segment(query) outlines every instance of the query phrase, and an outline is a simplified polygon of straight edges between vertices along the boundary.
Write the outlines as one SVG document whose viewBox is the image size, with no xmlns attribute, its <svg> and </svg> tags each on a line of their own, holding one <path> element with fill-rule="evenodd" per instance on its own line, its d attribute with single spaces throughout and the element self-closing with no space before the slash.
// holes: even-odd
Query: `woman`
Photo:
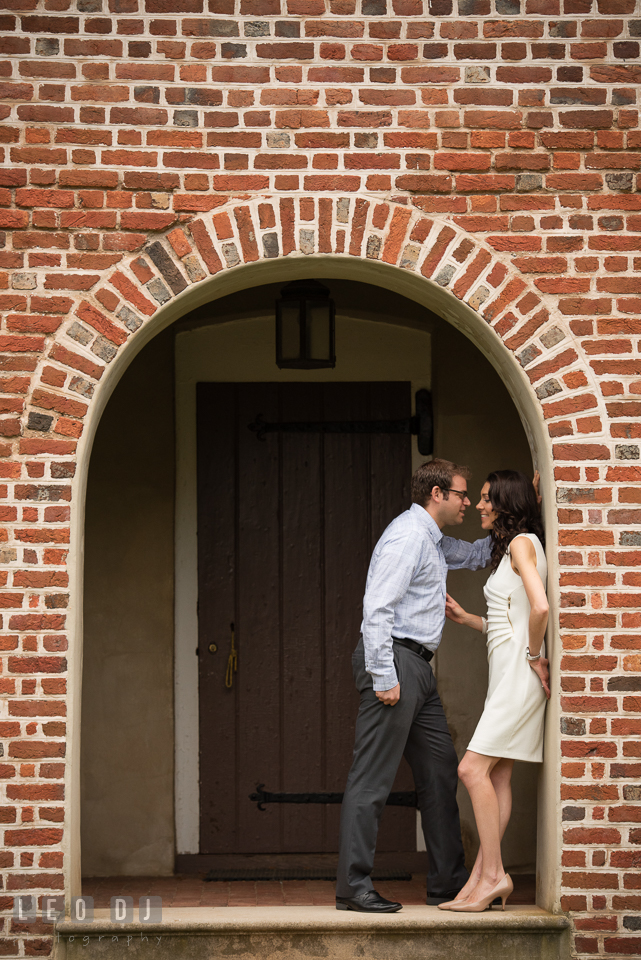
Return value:
<svg viewBox="0 0 641 960">
<path fill-rule="evenodd" d="M 468 613 L 448 594 L 445 614 L 452 620 L 487 634 L 489 685 L 483 713 L 458 771 L 471 797 L 480 840 L 480 850 L 468 881 L 455 900 L 440 904 L 438 908 L 466 912 L 481 912 L 500 896 L 503 907 L 514 887 L 502 864 L 500 844 L 511 813 L 511 777 L 514 760 L 542 762 L 544 709 L 550 695 L 548 662 L 544 655 L 544 636 L 549 615 L 545 587 L 547 568 L 543 545 L 544 538 L 536 492 L 531 481 L 518 471 L 504 470 L 491 473 L 483 487 L 478 507 L 482 528 L 491 532 L 492 546 L 491 574 L 484 589 L 488 607 L 487 619 Z"/>
</svg>

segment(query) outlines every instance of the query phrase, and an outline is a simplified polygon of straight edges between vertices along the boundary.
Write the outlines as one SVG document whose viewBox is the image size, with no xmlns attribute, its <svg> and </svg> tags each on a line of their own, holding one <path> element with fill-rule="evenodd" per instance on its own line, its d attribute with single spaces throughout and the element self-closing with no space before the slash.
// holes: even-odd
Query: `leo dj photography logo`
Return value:
<svg viewBox="0 0 641 960">
<path fill-rule="evenodd" d="M 42 923 L 52 925 L 65 919 L 65 896 L 43 896 L 39 909 L 37 896 L 31 895 L 14 897 L 13 912 L 13 920 L 22 923 L 33 923 L 39 919 Z M 162 898 L 158 896 L 144 896 L 139 899 L 135 917 L 134 897 L 121 895 L 110 897 L 110 918 L 111 923 L 124 924 L 132 923 L 136 920 L 142 923 L 158 923 L 162 921 Z M 68 919 L 74 922 L 91 924 L 94 920 L 94 898 L 89 896 L 77 896 L 71 898 L 69 915 Z"/>
</svg>

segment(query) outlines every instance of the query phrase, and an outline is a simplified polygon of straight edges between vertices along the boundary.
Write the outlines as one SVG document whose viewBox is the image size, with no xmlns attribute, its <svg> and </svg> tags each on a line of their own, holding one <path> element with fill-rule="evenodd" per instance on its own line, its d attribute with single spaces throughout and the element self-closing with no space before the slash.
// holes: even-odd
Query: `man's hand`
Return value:
<svg viewBox="0 0 641 960">
<path fill-rule="evenodd" d="M 400 683 L 397 683 L 395 687 L 385 691 L 376 691 L 377 698 L 383 702 L 383 704 L 391 706 L 395 705 L 400 700 Z"/>
<path fill-rule="evenodd" d="M 540 493 L 540 475 L 539 470 L 535 471 L 532 483 L 534 488 L 537 501 L 540 508 L 542 501 L 542 497 Z"/>
</svg>

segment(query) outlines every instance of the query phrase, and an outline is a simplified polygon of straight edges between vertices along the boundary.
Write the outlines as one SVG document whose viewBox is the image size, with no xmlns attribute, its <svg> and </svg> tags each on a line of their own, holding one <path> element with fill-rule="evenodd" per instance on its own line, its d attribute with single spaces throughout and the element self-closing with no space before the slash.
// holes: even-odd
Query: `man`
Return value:
<svg viewBox="0 0 641 960">
<path fill-rule="evenodd" d="M 361 638 L 353 658 L 354 676 L 361 698 L 356 726 L 354 756 L 342 804 L 336 909 L 386 913 L 399 911 L 402 905 L 384 899 L 373 888 L 371 877 L 379 821 L 403 754 L 409 762 L 415 782 L 429 862 L 427 904 L 437 904 L 453 898 L 467 880 L 456 797 L 457 759 L 429 661 L 440 643 L 445 617 L 447 569 L 479 569 L 490 563 L 490 538 L 470 543 L 442 536 L 444 526 L 460 524 L 470 503 L 467 494 L 468 469 L 438 458 L 421 466 L 412 477 L 412 506 L 388 526 L 375 548 L 368 573 Z"/>
</svg>

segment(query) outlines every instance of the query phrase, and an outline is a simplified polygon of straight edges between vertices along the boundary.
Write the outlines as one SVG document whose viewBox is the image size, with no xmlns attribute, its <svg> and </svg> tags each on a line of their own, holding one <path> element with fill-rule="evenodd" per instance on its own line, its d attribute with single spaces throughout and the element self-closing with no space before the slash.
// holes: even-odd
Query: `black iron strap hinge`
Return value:
<svg viewBox="0 0 641 960">
<path fill-rule="evenodd" d="M 371 434 L 408 434 L 417 436 L 419 453 L 425 456 L 431 455 L 433 451 L 433 419 L 431 393 L 426 388 L 416 391 L 415 400 L 416 414 L 412 417 L 401 419 L 358 421 L 316 421 L 266 422 L 259 413 L 254 422 L 248 424 L 248 428 L 256 434 L 259 440 L 264 441 L 267 433 L 291 432 L 302 433 Z"/>
<path fill-rule="evenodd" d="M 249 795 L 249 799 L 257 804 L 258 809 L 264 812 L 266 803 L 322 804 L 341 804 L 343 799 L 343 793 L 326 792 L 308 793 L 272 793 L 264 790 L 264 784 L 257 784 L 256 792 Z M 397 791 L 389 794 L 385 805 L 417 808 L 417 792 L 407 791 Z"/>
</svg>

